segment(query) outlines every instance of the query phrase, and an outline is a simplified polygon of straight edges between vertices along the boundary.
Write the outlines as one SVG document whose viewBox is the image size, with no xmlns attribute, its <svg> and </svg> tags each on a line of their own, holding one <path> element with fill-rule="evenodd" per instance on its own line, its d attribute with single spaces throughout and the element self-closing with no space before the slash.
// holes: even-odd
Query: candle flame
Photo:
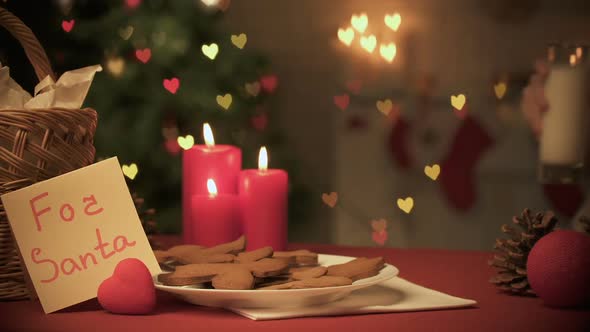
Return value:
<svg viewBox="0 0 590 332">
<path fill-rule="evenodd" d="M 210 195 L 214 197 L 217 196 L 218 192 L 217 187 L 213 179 L 208 179 L 207 182 L 207 188 Z"/>
<path fill-rule="evenodd" d="M 205 142 L 207 146 L 207 147 L 211 148 L 215 146 L 214 136 L 213 135 L 212 130 L 209 124 L 208 123 L 204 123 L 203 128 L 203 133 Z"/>
<path fill-rule="evenodd" d="M 569 60 L 569 62 L 571 66 L 575 66 L 577 62 L 577 58 L 575 54 L 571 54 Z"/>
<path fill-rule="evenodd" d="M 264 147 L 261 147 L 258 160 L 259 170 L 264 171 L 266 171 L 268 167 L 268 155 L 266 147 L 262 146 Z"/>
</svg>

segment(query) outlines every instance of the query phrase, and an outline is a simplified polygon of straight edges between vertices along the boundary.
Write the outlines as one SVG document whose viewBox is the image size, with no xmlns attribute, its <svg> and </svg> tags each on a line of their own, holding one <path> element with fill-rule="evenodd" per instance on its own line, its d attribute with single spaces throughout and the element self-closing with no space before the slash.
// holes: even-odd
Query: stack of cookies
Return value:
<svg viewBox="0 0 590 332">
<path fill-rule="evenodd" d="M 208 248 L 195 245 L 181 245 L 173 247 L 165 251 L 158 250 L 154 251 L 156 257 L 165 272 L 158 276 L 158 281 L 165 285 L 172 286 L 194 286 L 236 290 L 265 289 L 269 290 L 313 288 L 350 285 L 357 280 L 377 275 L 384 266 L 384 261 L 382 257 L 370 258 L 358 258 L 347 263 L 329 266 L 322 266 L 318 264 L 318 254 L 305 250 L 275 252 L 270 246 L 250 251 L 245 251 L 246 239 L 243 235 L 235 241 Z"/>
</svg>

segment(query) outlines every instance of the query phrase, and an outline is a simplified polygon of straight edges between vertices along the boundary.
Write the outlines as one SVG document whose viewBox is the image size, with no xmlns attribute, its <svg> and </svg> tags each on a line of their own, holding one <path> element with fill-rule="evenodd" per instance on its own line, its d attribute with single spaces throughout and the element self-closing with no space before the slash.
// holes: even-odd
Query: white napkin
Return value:
<svg viewBox="0 0 590 332">
<path fill-rule="evenodd" d="M 295 308 L 274 308 L 252 309 L 228 308 L 232 311 L 253 320 L 270 320 L 314 316 L 324 316 L 347 315 L 374 313 L 401 312 L 413 311 L 436 310 L 454 308 L 469 307 L 478 303 L 473 300 L 460 298 L 419 286 L 399 277 L 395 277 L 380 284 L 355 291 L 343 299 L 338 301 L 318 306 Z"/>
<path fill-rule="evenodd" d="M 88 92 L 96 72 L 102 71 L 102 67 L 99 65 L 90 66 L 66 72 L 55 83 L 50 76 L 46 76 L 35 88 L 35 96 L 33 97 L 19 86 L 10 76 L 9 67 L 3 67 L 0 63 L 0 110 L 5 109 L 31 109 L 60 107 L 64 108 L 77 109 L 81 107 Z"/>
</svg>

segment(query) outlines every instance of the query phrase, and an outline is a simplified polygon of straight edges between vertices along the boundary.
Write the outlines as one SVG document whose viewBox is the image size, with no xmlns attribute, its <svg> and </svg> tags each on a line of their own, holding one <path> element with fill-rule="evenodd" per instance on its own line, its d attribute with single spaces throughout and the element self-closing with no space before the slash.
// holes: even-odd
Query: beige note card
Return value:
<svg viewBox="0 0 590 332">
<path fill-rule="evenodd" d="M 102 281 L 111 276 L 117 263 L 126 258 L 137 258 L 144 262 L 153 275 L 159 273 L 160 269 L 143 230 L 133 202 L 126 184 L 117 158 L 111 158 L 84 168 L 53 178 L 7 194 L 1 197 L 19 249 L 45 312 L 49 313 L 96 297 L 98 288 Z"/>
</svg>

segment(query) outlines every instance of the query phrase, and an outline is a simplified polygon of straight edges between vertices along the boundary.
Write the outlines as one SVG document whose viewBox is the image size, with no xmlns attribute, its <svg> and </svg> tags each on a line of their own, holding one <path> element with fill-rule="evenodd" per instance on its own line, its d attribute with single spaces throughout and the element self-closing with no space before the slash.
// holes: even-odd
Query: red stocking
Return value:
<svg viewBox="0 0 590 332">
<path fill-rule="evenodd" d="M 475 202 L 477 194 L 474 177 L 474 170 L 485 151 L 489 149 L 494 143 L 493 138 L 489 136 L 482 126 L 478 122 L 468 115 L 463 121 L 455 136 L 448 154 L 441 165 L 441 172 L 440 179 L 441 189 L 451 205 L 455 208 L 461 211 L 465 211 L 471 208 Z"/>
<path fill-rule="evenodd" d="M 543 187 L 544 193 L 551 203 L 554 209 L 561 214 L 567 217 L 573 217 L 583 202 L 584 198 L 584 194 L 579 186 L 574 184 L 545 184 Z"/>
<path fill-rule="evenodd" d="M 390 156 L 401 169 L 409 169 L 412 165 L 412 158 L 408 149 L 410 142 L 409 143 L 410 125 L 401 115 L 394 120 L 393 128 L 390 133 L 388 144 Z"/>
</svg>

